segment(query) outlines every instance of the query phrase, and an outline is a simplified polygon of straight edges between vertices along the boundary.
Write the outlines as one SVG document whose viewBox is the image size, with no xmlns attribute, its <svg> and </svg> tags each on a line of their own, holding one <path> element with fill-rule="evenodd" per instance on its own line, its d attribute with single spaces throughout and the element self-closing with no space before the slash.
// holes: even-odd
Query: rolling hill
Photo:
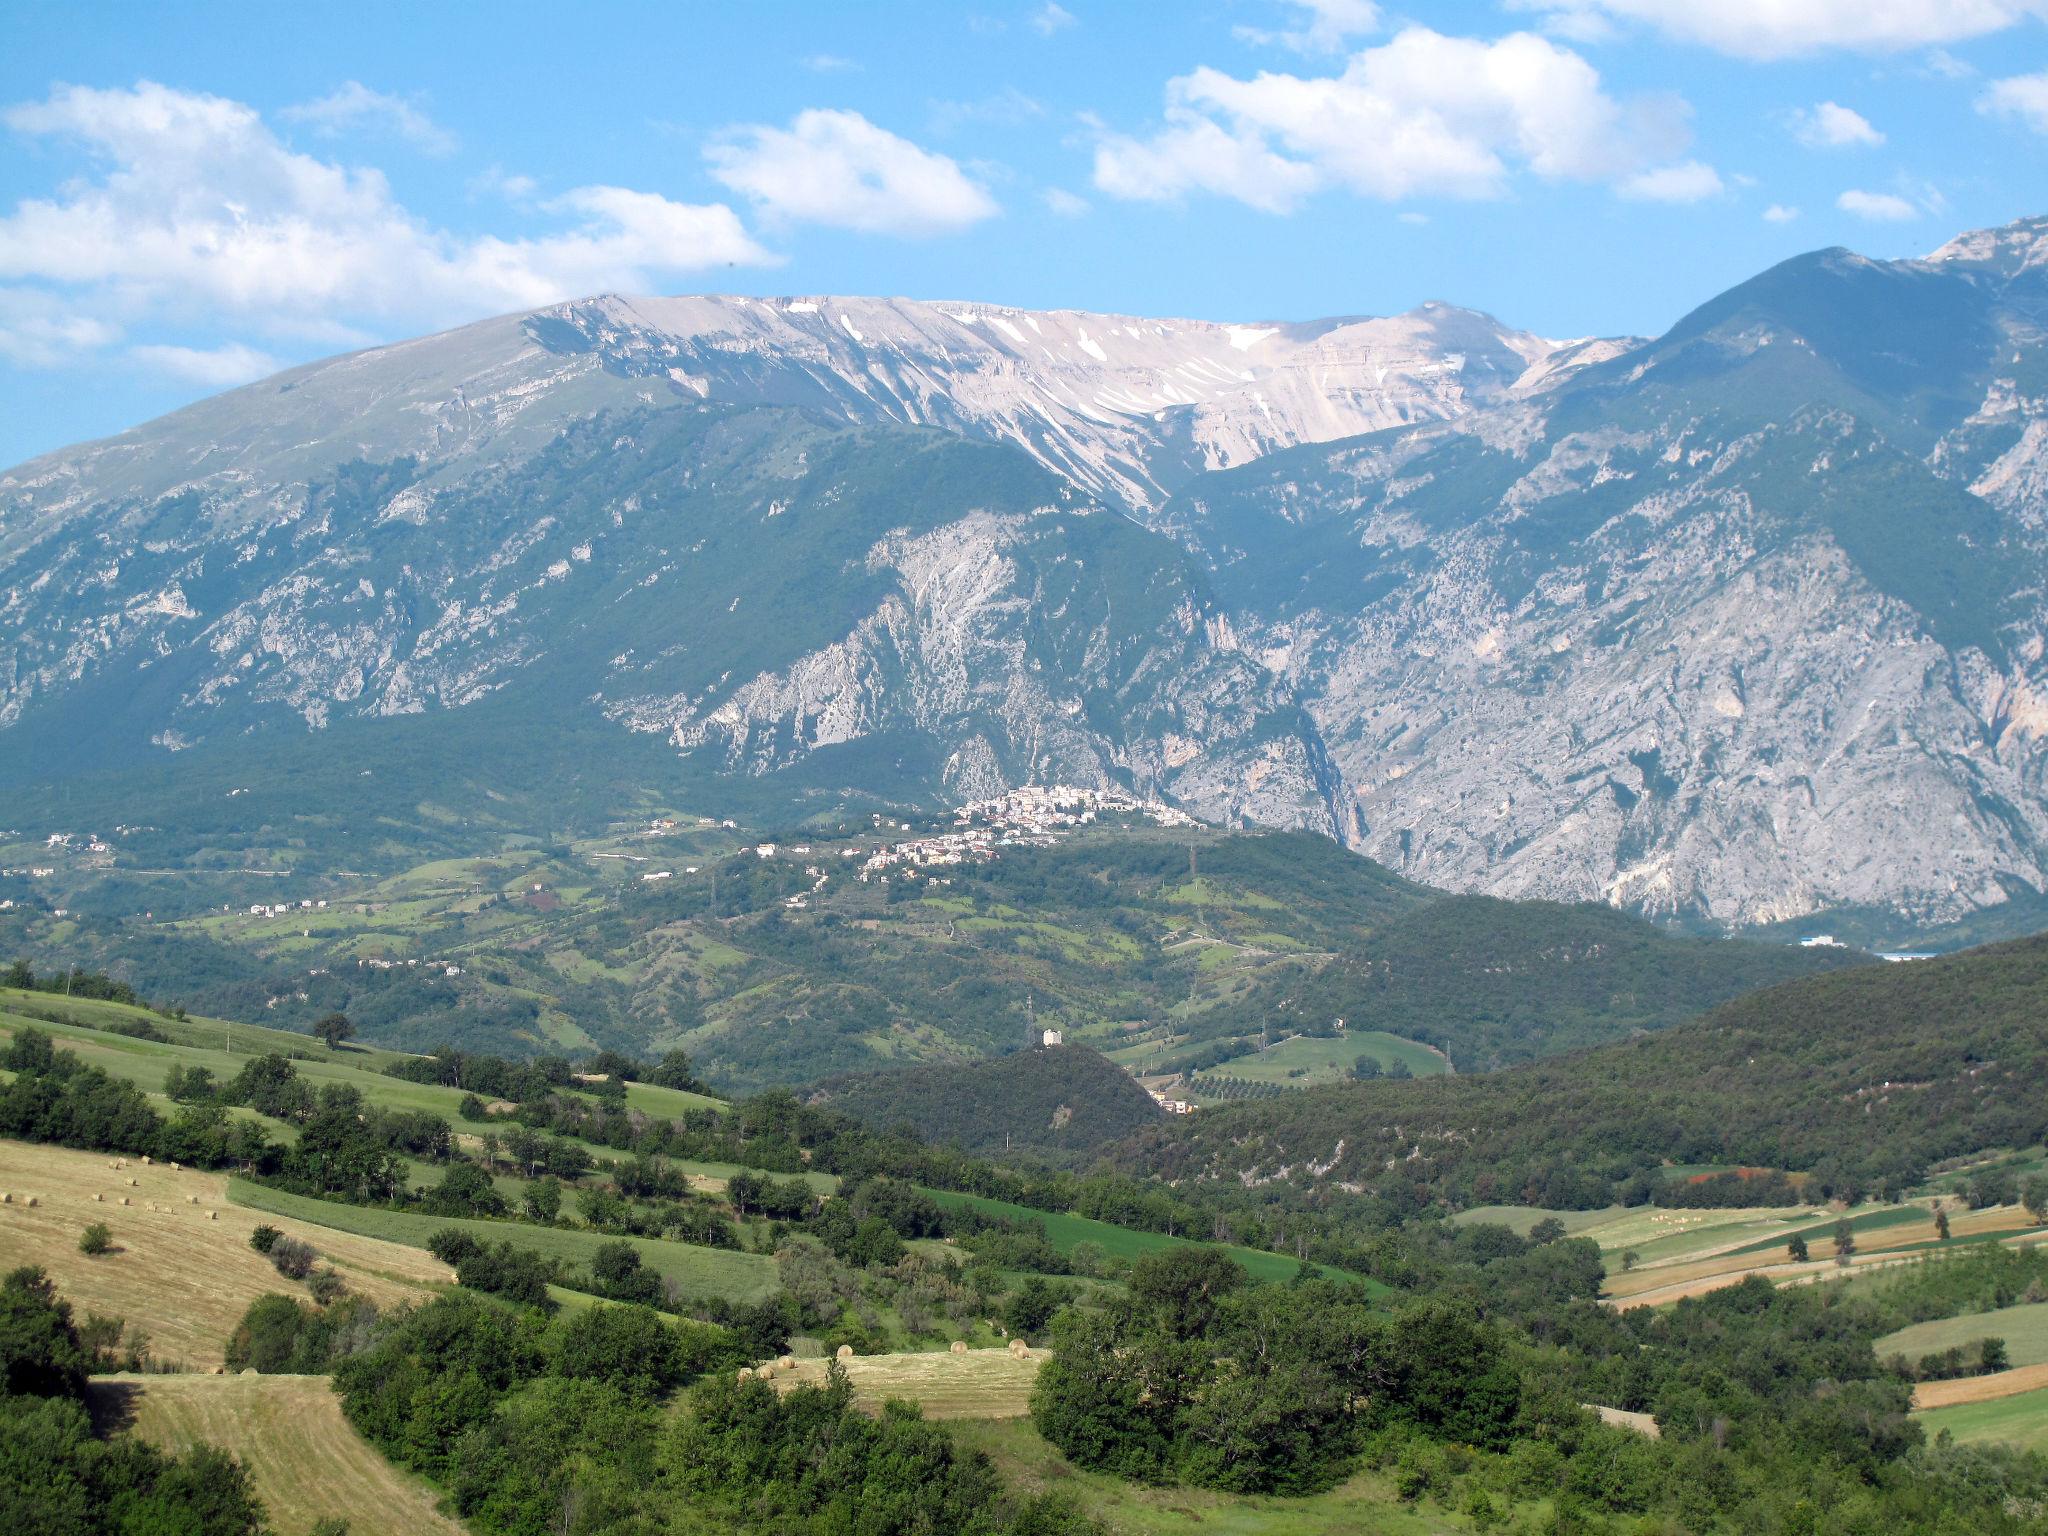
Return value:
<svg viewBox="0 0 2048 1536">
<path fill-rule="evenodd" d="M 1864 967 L 1794 981 L 1736 998 L 1700 1018 L 1645 1037 L 1490 1074 L 1328 1087 L 1222 1109 L 1141 1132 L 1118 1154 L 1171 1179 L 1290 1179 L 1364 1186 L 1402 1203 L 1442 1201 L 1458 1206 L 1511 1202 L 1560 1208 L 1593 1208 L 1647 1197 L 1671 1169 L 1756 1168 L 1809 1174 L 1808 1197 L 1906 1189 L 1942 1159 L 2037 1145 L 2048 1133 L 2048 1112 L 2038 1088 L 2048 1046 L 2039 1023 L 2048 1009 L 2048 935 L 1927 961 Z"/>
</svg>

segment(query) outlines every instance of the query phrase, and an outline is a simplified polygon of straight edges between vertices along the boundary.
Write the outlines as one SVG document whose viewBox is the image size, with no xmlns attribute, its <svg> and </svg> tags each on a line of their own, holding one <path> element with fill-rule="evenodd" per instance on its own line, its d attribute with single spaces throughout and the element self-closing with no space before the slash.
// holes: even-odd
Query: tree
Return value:
<svg viewBox="0 0 2048 1536">
<path fill-rule="evenodd" d="M 559 1180 L 548 1176 L 529 1182 L 524 1192 L 523 1203 L 526 1214 L 534 1221 L 551 1225 L 558 1219 L 562 1202 L 562 1187 Z"/>
<path fill-rule="evenodd" d="M 338 1050 L 344 1042 L 354 1038 L 356 1034 L 355 1027 L 345 1015 L 335 1012 L 324 1016 L 313 1025 L 313 1033 L 332 1050 Z"/>
<path fill-rule="evenodd" d="M 1382 1065 L 1376 1057 L 1369 1055 L 1361 1055 L 1355 1061 L 1352 1073 L 1354 1079 L 1360 1081 L 1369 1081 L 1377 1079 L 1382 1076 L 1383 1070 Z"/>
<path fill-rule="evenodd" d="M 1223 1251 L 1191 1245 L 1178 1245 L 1139 1256 L 1133 1265 L 1130 1282 L 1131 1294 L 1154 1309 L 1172 1338 L 1191 1339 L 1209 1331 L 1221 1300 L 1246 1284 L 1246 1272 Z"/>
<path fill-rule="evenodd" d="M 1532 1244 L 1542 1246 L 1562 1240 L 1567 1234 L 1567 1229 L 1562 1221 L 1555 1217 L 1545 1217 L 1534 1224 L 1529 1233 L 1529 1239 Z"/>
<path fill-rule="evenodd" d="M 2021 1187 L 2021 1202 L 2036 1222 L 2048 1221 L 2048 1175 L 2035 1174 L 2026 1179 Z"/>
<path fill-rule="evenodd" d="M 1787 1246 L 1788 1257 L 1793 1263 L 1807 1263 L 1809 1256 L 1808 1246 L 1803 1235 L 1795 1233 L 1791 1237 Z"/>
<path fill-rule="evenodd" d="M 1852 1223 L 1845 1217 L 1837 1221 L 1834 1230 L 1834 1250 L 1837 1263 L 1846 1266 L 1856 1251 L 1856 1240 Z"/>
<path fill-rule="evenodd" d="M 1950 1239 L 1950 1222 L 1948 1214 L 1945 1208 L 1937 1207 L 1935 1213 L 1935 1225 L 1937 1240 L 1946 1241 Z"/>
<path fill-rule="evenodd" d="M 113 1247 L 110 1229 L 106 1224 L 97 1222 L 88 1225 L 84 1230 L 79 1241 L 80 1252 L 88 1256 L 97 1257 L 110 1252 Z"/>
</svg>

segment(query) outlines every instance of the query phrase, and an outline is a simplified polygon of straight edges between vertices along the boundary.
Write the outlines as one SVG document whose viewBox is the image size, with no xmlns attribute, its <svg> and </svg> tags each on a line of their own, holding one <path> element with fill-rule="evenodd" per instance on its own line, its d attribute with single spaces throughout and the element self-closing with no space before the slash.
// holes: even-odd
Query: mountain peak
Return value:
<svg viewBox="0 0 2048 1536">
<path fill-rule="evenodd" d="M 2048 216 L 2032 216 L 2003 225 L 1969 231 L 1952 238 L 1924 259 L 1930 263 L 1985 268 L 2007 278 L 2019 277 L 2023 272 L 2048 269 Z"/>
</svg>

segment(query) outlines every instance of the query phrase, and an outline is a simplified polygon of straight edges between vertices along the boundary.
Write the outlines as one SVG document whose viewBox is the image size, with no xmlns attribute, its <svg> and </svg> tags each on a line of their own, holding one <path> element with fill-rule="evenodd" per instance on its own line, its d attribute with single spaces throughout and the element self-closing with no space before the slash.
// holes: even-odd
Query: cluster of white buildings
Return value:
<svg viewBox="0 0 2048 1536">
<path fill-rule="evenodd" d="M 423 961 L 417 958 L 410 958 L 401 960 L 372 957 L 357 957 L 357 968 L 392 970 L 425 967 L 431 971 L 439 971 L 446 976 L 455 977 L 463 974 L 461 966 L 452 963 L 431 959 Z"/>
<path fill-rule="evenodd" d="M 860 879 L 887 878 L 887 869 L 923 870 L 993 860 L 1004 847 L 1051 846 L 1063 831 L 1093 824 L 1106 815 L 1141 815 L 1164 827 L 1191 827 L 1199 825 L 1196 819 L 1172 807 L 1115 790 L 1056 785 L 1022 787 L 962 806 L 955 813 L 956 829 L 902 841 L 868 855 L 861 867 Z"/>
<path fill-rule="evenodd" d="M 46 848 L 97 854 L 104 854 L 113 852 L 112 846 L 94 833 L 78 834 L 59 832 L 49 834 L 45 840 Z"/>
</svg>

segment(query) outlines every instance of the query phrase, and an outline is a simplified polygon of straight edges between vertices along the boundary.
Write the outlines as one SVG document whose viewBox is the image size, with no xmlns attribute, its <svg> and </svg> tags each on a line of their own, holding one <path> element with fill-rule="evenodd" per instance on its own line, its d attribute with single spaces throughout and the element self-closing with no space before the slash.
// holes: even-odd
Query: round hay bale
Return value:
<svg viewBox="0 0 2048 1536">
<path fill-rule="evenodd" d="M 764 1364 L 756 1368 L 755 1374 L 758 1380 L 771 1380 L 775 1373 L 775 1366 Z"/>
<path fill-rule="evenodd" d="M 13 1197 L 11 1192 L 0 1192 L 0 1204 L 8 1204 L 12 1203 Z"/>
<path fill-rule="evenodd" d="M 968 1353 L 968 1344 L 963 1340 L 954 1340 L 950 1346 L 950 1354 L 961 1355 Z"/>
<path fill-rule="evenodd" d="M 178 1162 L 174 1160 L 169 1164 L 173 1171 L 182 1171 L 182 1165 Z"/>
<path fill-rule="evenodd" d="M 188 1194 L 187 1199 L 189 1204 L 196 1205 L 199 1203 L 199 1197 L 195 1194 Z"/>
<path fill-rule="evenodd" d="M 257 1369 L 253 1367 L 245 1367 L 239 1374 L 244 1377 L 254 1377 L 261 1374 Z"/>
<path fill-rule="evenodd" d="M 32 1195 L 28 1195 L 25 1200 L 25 1205 L 31 1208 L 39 1206 L 39 1197 Z"/>
<path fill-rule="evenodd" d="M 206 1215 L 208 1220 L 213 1221 L 217 1220 L 217 1213 L 212 1210 L 207 1210 Z"/>
<path fill-rule="evenodd" d="M 841 1344 L 835 1352 L 837 1358 L 842 1360 L 852 1358 L 854 1354 L 854 1348 L 849 1344 Z"/>
<path fill-rule="evenodd" d="M 140 1160 L 144 1166 L 150 1166 L 152 1161 L 150 1155 L 143 1155 Z"/>
<path fill-rule="evenodd" d="M 139 1182 L 135 1177 L 130 1177 L 127 1181 L 128 1187 L 139 1187 Z"/>
<path fill-rule="evenodd" d="M 120 1204 L 125 1207 L 131 1204 L 130 1198 L 126 1196 L 122 1196 L 120 1199 Z"/>
<path fill-rule="evenodd" d="M 791 1354 L 782 1354 L 776 1361 L 777 1368 L 785 1371 L 794 1369 L 796 1361 Z"/>
<path fill-rule="evenodd" d="M 104 1199 L 103 1193 L 95 1192 L 92 1197 L 95 1203 L 103 1203 Z"/>
<path fill-rule="evenodd" d="M 752 1373 L 750 1369 L 746 1368 L 741 1368 L 737 1371 L 736 1380 L 739 1384 L 744 1384 L 752 1378 Z"/>
<path fill-rule="evenodd" d="M 1013 1358 L 1023 1358 L 1028 1355 L 1028 1346 L 1022 1338 L 1013 1338 L 1007 1346 L 1008 1352 Z"/>
</svg>

